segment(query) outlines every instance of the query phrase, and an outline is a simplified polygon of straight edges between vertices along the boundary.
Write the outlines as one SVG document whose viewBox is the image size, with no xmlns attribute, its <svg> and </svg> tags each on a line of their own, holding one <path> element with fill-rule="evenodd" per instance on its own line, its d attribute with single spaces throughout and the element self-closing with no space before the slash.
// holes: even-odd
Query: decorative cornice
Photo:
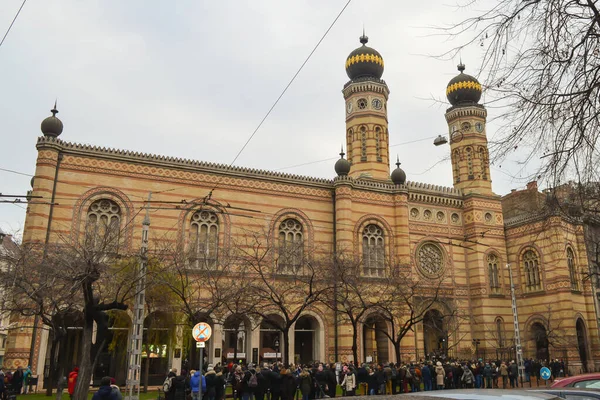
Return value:
<svg viewBox="0 0 600 400">
<path fill-rule="evenodd" d="M 505 229 L 515 228 L 521 225 L 542 221 L 547 220 L 552 217 L 560 217 L 564 221 L 571 224 L 576 225 L 582 225 L 583 221 L 579 218 L 576 218 L 565 215 L 558 212 L 541 211 L 535 212 L 521 215 L 504 220 L 504 225 Z"/>
<path fill-rule="evenodd" d="M 132 162 L 141 162 L 158 165 L 165 167 L 185 168 L 190 169 L 217 174 L 223 174 L 235 176 L 242 174 L 256 178 L 269 179 L 280 181 L 290 181 L 296 183 L 309 184 L 315 186 L 331 188 L 333 181 L 329 179 L 311 177 L 243 167 L 231 166 L 224 164 L 206 162 L 181 158 L 158 155 L 82 144 L 66 142 L 56 138 L 48 137 L 39 137 L 36 146 L 38 150 L 52 148 L 63 152 L 86 156 L 100 157 Z"/>
<path fill-rule="evenodd" d="M 343 90 L 343 94 L 346 99 L 351 95 L 355 93 L 372 92 L 379 93 L 383 95 L 387 101 L 390 91 L 387 85 L 384 80 L 379 79 L 371 77 L 364 77 L 348 81 L 344 86 Z"/>
<path fill-rule="evenodd" d="M 486 119 L 487 115 L 487 111 L 483 105 L 477 104 L 472 104 L 467 106 L 463 105 L 454 106 L 447 109 L 445 116 L 447 122 L 450 122 L 457 118 L 464 117 L 470 117 L 474 116 Z"/>
</svg>

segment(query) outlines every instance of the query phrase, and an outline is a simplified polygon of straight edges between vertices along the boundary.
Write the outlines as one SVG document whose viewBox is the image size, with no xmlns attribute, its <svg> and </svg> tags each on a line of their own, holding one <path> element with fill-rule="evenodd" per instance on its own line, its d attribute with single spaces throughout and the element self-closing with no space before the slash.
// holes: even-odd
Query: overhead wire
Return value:
<svg viewBox="0 0 600 400">
<path fill-rule="evenodd" d="M 0 47 L 1 47 L 9 33 L 19 15 L 27 0 L 23 0 L 23 1 L 15 16 L 12 21 L 0 42 Z"/>
<path fill-rule="evenodd" d="M 348 0 L 343 7 L 309 54 L 278 97 L 262 119 L 229 165 L 230 168 L 234 164 L 261 127 L 276 106 L 300 73 L 327 35 L 341 16 L 351 2 L 353 0 Z M 210 198 L 213 193 L 221 183 L 221 179 L 218 179 L 214 187 L 210 191 L 207 197 Z"/>
</svg>

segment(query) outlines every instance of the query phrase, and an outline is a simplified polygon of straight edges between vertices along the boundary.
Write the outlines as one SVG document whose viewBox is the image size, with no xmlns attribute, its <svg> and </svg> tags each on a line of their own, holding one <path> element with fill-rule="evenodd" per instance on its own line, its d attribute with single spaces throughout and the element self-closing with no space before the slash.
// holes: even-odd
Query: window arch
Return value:
<svg viewBox="0 0 600 400">
<path fill-rule="evenodd" d="M 569 272 L 571 287 L 572 290 L 579 290 L 579 284 L 575 262 L 575 256 L 573 251 L 571 247 L 567 247 L 566 255 L 567 257 L 567 263 Z"/>
<path fill-rule="evenodd" d="M 523 253 L 523 268 L 525 276 L 525 282 L 526 290 L 530 291 L 539 290 L 541 289 L 540 269 L 539 264 L 539 259 L 537 254 L 533 250 L 529 249 Z"/>
<path fill-rule="evenodd" d="M 383 229 L 379 226 L 374 224 L 369 224 L 364 229 L 362 233 L 363 253 L 363 274 L 366 276 L 384 276 L 385 260 L 385 245 Z"/>
<path fill-rule="evenodd" d="M 116 252 L 118 248 L 120 234 L 121 216 L 121 209 L 119 205 L 112 200 L 106 199 L 100 199 L 93 202 L 90 206 L 87 212 L 86 227 L 85 244 L 86 248 L 91 249 L 109 252 Z"/>
<path fill-rule="evenodd" d="M 278 245 L 278 267 L 281 273 L 290 273 L 297 272 L 298 268 L 302 265 L 304 254 L 304 234 L 302 224 L 297 220 L 293 218 L 288 218 L 281 222 L 279 226 Z"/>
<path fill-rule="evenodd" d="M 191 252 L 195 264 L 197 268 L 205 267 L 212 268 L 216 267 L 218 252 L 219 230 L 219 220 L 215 212 L 204 210 L 199 210 L 192 215 L 191 222 Z"/>
<path fill-rule="evenodd" d="M 347 140 L 346 150 L 347 154 L 347 158 L 348 160 L 352 160 L 352 143 L 354 140 L 353 129 L 348 129 Z"/>
<path fill-rule="evenodd" d="M 498 266 L 499 262 L 498 257 L 495 253 L 490 253 L 487 257 L 488 268 L 490 288 L 493 293 L 498 293 L 501 287 L 500 282 L 499 268 Z"/>
<path fill-rule="evenodd" d="M 376 148 L 376 153 L 377 161 L 382 161 L 381 150 L 381 128 L 377 127 L 375 130 Z"/>
</svg>

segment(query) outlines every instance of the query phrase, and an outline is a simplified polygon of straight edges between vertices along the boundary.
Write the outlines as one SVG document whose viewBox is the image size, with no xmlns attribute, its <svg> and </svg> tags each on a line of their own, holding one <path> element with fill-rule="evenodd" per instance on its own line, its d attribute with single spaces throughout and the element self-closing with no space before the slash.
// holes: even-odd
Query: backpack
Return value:
<svg viewBox="0 0 600 400">
<path fill-rule="evenodd" d="M 163 392 L 166 393 L 170 391 L 172 384 L 172 379 L 171 377 L 167 377 L 164 382 L 163 385 Z"/>
<path fill-rule="evenodd" d="M 398 372 L 396 368 L 395 367 L 391 367 L 391 375 L 392 379 L 396 380 L 395 379 L 397 378 Z"/>
<path fill-rule="evenodd" d="M 258 386 L 258 380 L 256 374 L 251 372 L 251 375 L 248 381 L 248 387 L 254 388 Z"/>
</svg>

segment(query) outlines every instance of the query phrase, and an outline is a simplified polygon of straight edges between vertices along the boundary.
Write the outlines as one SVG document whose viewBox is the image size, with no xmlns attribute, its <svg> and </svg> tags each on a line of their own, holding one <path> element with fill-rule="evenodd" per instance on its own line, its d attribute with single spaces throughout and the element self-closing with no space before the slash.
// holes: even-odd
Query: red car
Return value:
<svg viewBox="0 0 600 400">
<path fill-rule="evenodd" d="M 551 386 L 552 388 L 563 387 L 593 388 L 600 388 L 600 373 L 589 373 L 585 374 L 555 379 Z"/>
</svg>

